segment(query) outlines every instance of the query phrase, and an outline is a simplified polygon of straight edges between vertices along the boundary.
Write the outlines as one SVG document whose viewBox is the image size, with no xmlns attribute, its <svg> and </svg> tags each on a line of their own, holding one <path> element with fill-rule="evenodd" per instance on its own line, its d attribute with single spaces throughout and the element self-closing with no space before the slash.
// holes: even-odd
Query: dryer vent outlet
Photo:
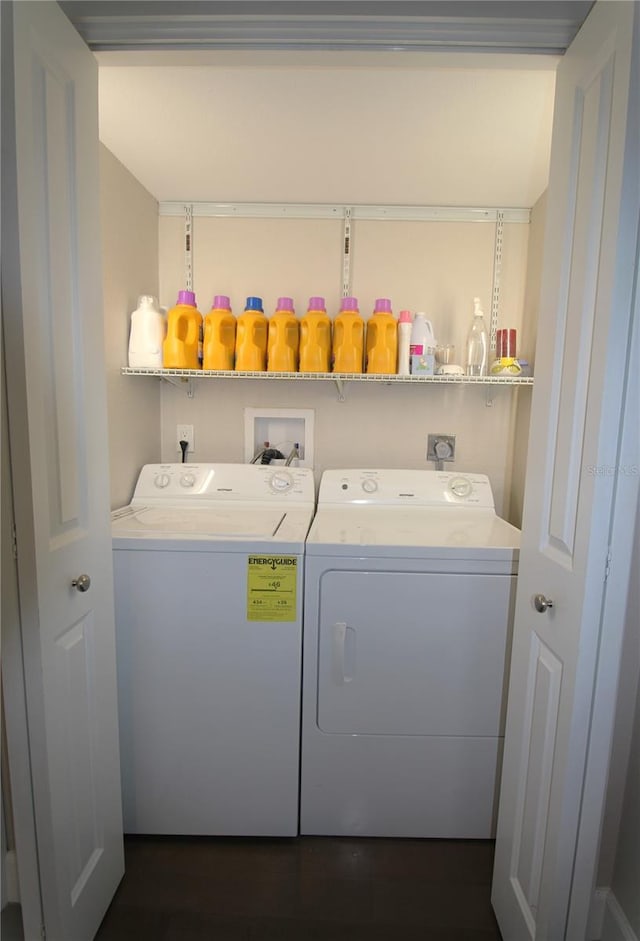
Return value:
<svg viewBox="0 0 640 941">
<path fill-rule="evenodd" d="M 455 435 L 441 434 L 428 434 L 427 453 L 426 457 L 428 461 L 441 462 L 452 462 L 455 457 Z"/>
</svg>

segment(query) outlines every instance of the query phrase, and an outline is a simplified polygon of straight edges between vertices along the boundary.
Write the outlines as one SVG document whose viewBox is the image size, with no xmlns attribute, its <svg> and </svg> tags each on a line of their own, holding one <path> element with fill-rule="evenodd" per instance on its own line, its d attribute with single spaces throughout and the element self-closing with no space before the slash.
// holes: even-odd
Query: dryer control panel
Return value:
<svg viewBox="0 0 640 941">
<path fill-rule="evenodd" d="M 494 509 L 494 500 L 490 482 L 487 475 L 425 470 L 376 469 L 325 470 L 321 480 L 318 501 L 319 506 L 335 505 L 432 506 L 460 505 Z"/>
</svg>

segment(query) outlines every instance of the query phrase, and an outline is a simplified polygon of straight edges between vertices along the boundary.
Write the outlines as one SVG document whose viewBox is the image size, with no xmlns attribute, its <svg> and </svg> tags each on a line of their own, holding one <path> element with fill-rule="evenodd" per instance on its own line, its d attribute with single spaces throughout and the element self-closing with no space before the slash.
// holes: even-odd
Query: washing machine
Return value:
<svg viewBox="0 0 640 941">
<path fill-rule="evenodd" d="M 304 543 L 316 502 L 311 469 L 203 463 L 146 465 L 140 473 L 131 504 L 112 514 L 120 734 L 124 828 L 126 833 L 287 836 L 298 833 L 300 710 Z"/>
<path fill-rule="evenodd" d="M 431 471 L 425 470 L 325 470 L 320 485 L 317 509 L 306 543 L 301 784 L 301 834 L 484 839 L 494 836 L 504 728 L 508 669 L 520 531 L 496 515 L 490 481 L 483 475 Z"/>
</svg>

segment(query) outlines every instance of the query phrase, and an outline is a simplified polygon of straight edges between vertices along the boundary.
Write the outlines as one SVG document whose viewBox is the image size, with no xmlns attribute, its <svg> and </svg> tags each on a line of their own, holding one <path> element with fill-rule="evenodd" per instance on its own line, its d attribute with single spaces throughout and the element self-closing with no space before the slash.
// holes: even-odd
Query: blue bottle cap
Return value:
<svg viewBox="0 0 640 941">
<path fill-rule="evenodd" d="M 261 297 L 255 296 L 249 296 L 246 301 L 245 310 L 258 310 L 263 312 L 263 302 Z"/>
</svg>

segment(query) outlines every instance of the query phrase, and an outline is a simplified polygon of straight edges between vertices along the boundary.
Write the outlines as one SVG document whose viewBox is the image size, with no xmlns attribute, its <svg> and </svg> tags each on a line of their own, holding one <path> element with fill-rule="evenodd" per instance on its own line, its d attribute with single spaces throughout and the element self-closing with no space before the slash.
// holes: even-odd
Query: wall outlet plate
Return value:
<svg viewBox="0 0 640 941">
<path fill-rule="evenodd" d="M 427 460 L 437 462 L 443 461 L 448 462 L 452 462 L 455 458 L 455 444 L 456 436 L 447 434 L 429 434 L 427 444 Z"/>
<path fill-rule="evenodd" d="M 187 453 L 194 452 L 195 437 L 194 439 L 194 426 L 189 424 L 178 424 L 176 427 L 176 451 L 181 454 L 182 450 L 180 445 L 180 441 L 184 440 L 188 441 Z"/>
</svg>

